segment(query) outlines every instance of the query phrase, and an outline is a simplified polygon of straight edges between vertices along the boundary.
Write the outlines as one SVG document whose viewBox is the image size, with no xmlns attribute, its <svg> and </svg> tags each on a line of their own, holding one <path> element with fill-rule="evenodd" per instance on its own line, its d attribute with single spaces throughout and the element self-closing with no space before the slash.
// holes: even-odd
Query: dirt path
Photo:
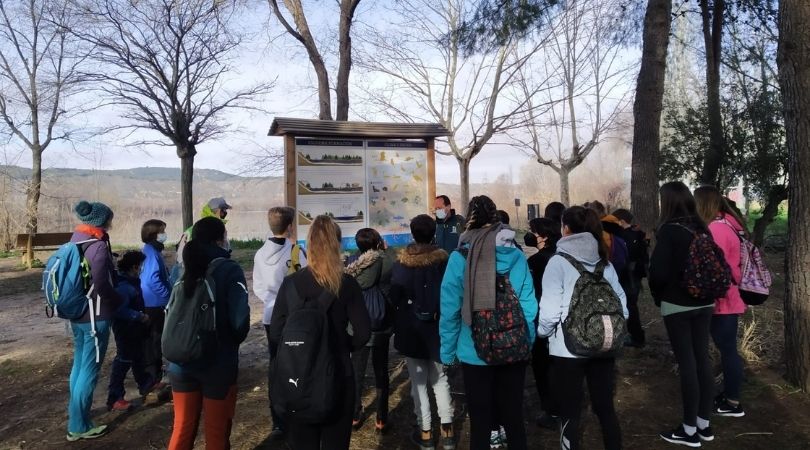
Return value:
<svg viewBox="0 0 810 450">
<path fill-rule="evenodd" d="M 137 408 L 127 414 L 109 413 L 103 408 L 110 363 L 116 352 L 112 341 L 96 391 L 94 416 L 97 423 L 109 423 L 112 431 L 101 439 L 67 445 L 65 438 L 67 381 L 72 355 L 72 346 L 62 321 L 45 318 L 39 289 L 41 270 L 22 271 L 15 269 L 16 259 L 0 259 L 0 426 L 0 449 L 164 449 L 171 433 L 172 410 L 170 405 Z M 629 349 L 620 361 L 616 400 L 626 449 L 672 449 L 657 437 L 657 433 L 676 424 L 681 414 L 677 373 L 660 318 L 651 302 L 645 301 L 642 307 L 650 344 L 643 350 Z M 716 419 L 713 423 L 717 439 L 705 447 L 716 449 L 810 449 L 810 396 L 795 392 L 780 376 L 777 364 L 748 370 L 743 396 L 748 415 L 742 419 Z M 234 449 L 287 449 L 285 444 L 265 441 L 270 425 L 266 386 L 266 342 L 261 322 L 261 303 L 251 296 L 253 328 L 240 351 L 239 397 L 232 439 Z M 382 437 L 374 435 L 371 419 L 353 436 L 352 449 L 415 449 L 408 437 L 414 420 L 407 376 L 400 358 L 393 352 L 391 361 L 392 389 L 390 408 L 391 431 Z M 529 373 L 525 393 L 525 408 L 531 449 L 558 448 L 556 433 L 540 429 L 533 422 L 539 401 Z M 584 449 L 602 449 L 598 423 L 587 409 L 584 413 Z M 467 439 L 468 422 L 462 418 L 457 424 L 462 438 L 460 449 L 468 448 Z M 764 322 L 760 326 L 776 330 L 774 336 L 780 336 L 782 323 Z M 782 298 L 774 298 L 767 305 L 777 317 Z M 250 261 L 250 252 L 237 252 L 240 262 Z M 366 405 L 373 399 L 373 389 L 367 389 Z M 457 401 L 463 405 L 463 395 L 456 394 Z M 768 342 L 761 342 L 760 348 L 769 349 Z M 134 385 L 128 384 L 129 392 L 136 391 Z M 197 448 L 204 448 L 200 438 Z"/>
</svg>

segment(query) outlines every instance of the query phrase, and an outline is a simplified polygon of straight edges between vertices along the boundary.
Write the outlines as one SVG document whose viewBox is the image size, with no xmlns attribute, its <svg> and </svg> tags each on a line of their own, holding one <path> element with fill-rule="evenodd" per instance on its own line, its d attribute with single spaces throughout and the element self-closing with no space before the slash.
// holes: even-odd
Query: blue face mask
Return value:
<svg viewBox="0 0 810 450">
<path fill-rule="evenodd" d="M 165 243 L 167 240 L 167 234 L 165 233 L 159 233 L 156 238 L 157 242 L 161 243 Z"/>
<path fill-rule="evenodd" d="M 445 210 L 443 209 L 438 209 L 435 211 L 436 217 L 436 218 L 440 220 L 444 220 L 447 216 L 447 214 Z"/>
</svg>

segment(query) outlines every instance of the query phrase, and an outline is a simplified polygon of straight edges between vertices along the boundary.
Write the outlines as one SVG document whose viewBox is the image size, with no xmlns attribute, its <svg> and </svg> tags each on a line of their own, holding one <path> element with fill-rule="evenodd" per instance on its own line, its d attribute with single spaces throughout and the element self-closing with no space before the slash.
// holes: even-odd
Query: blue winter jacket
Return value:
<svg viewBox="0 0 810 450">
<path fill-rule="evenodd" d="M 463 363 L 474 365 L 487 365 L 478 356 L 473 343 L 471 328 L 463 322 L 461 311 L 463 300 L 463 283 L 466 260 L 459 252 L 454 251 L 450 256 L 441 286 L 441 295 L 439 329 L 441 344 L 440 356 L 443 363 L 450 364 L 457 360 Z M 501 274 L 509 273 L 509 279 L 520 301 L 527 324 L 530 346 L 534 341 L 536 333 L 534 322 L 538 312 L 538 303 L 534 293 L 533 281 L 524 254 L 514 246 L 514 230 L 502 229 L 496 239 L 496 271 Z"/>
<path fill-rule="evenodd" d="M 138 286 L 134 285 L 140 281 L 138 278 L 132 278 L 124 274 L 118 273 L 118 283 L 115 288 L 124 301 L 114 315 L 114 319 L 130 322 L 140 320 L 143 314 L 143 301 L 141 292 Z"/>
<path fill-rule="evenodd" d="M 168 303 L 172 288 L 172 286 L 169 281 L 169 274 L 164 261 L 161 251 L 155 245 L 162 247 L 162 244 L 150 242 L 145 244 L 143 248 L 143 252 L 146 256 L 140 278 L 145 307 L 165 307 Z"/>
</svg>

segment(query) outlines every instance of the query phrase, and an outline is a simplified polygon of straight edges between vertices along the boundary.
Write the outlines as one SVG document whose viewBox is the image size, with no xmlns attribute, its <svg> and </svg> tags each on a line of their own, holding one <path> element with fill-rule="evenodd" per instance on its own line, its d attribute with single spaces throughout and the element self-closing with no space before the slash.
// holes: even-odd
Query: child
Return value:
<svg viewBox="0 0 810 450">
<path fill-rule="evenodd" d="M 432 389 L 435 395 L 438 413 L 441 421 L 441 442 L 445 450 L 455 449 L 456 443 L 452 423 L 453 409 L 447 375 L 440 361 L 439 350 L 440 343 L 438 325 L 441 282 L 449 256 L 446 251 L 431 243 L 436 225 L 431 217 L 423 214 L 411 219 L 410 227 L 414 242 L 401 251 L 394 265 L 390 293 L 390 300 L 396 311 L 394 329 L 394 346 L 406 359 L 418 429 L 412 439 L 424 450 L 434 448 L 433 439 L 431 409 L 428 388 Z"/>
<path fill-rule="evenodd" d="M 253 283 L 254 292 L 264 303 L 263 323 L 267 334 L 270 327 L 270 322 L 279 288 L 286 275 L 295 272 L 308 264 L 304 251 L 291 239 L 295 212 L 292 207 L 273 207 L 268 212 L 268 223 L 272 234 L 254 256 Z M 271 410 L 273 425 L 270 436 L 275 439 L 283 437 L 285 429 L 281 419 Z M 269 361 L 273 359 L 272 347 L 269 347 Z"/>
<path fill-rule="evenodd" d="M 125 400 L 124 380 L 130 367 L 141 395 L 147 394 L 154 385 L 155 379 L 146 369 L 147 363 L 143 350 L 142 342 L 146 337 L 148 333 L 149 316 L 144 312 L 144 305 L 139 276 L 144 261 L 146 257 L 142 252 L 136 250 L 126 252 L 118 263 L 118 284 L 115 288 L 124 301 L 115 314 L 112 326 L 117 349 L 117 353 L 112 365 L 109 383 L 107 405 L 108 410 L 125 411 L 131 407 L 131 402 Z"/>
</svg>

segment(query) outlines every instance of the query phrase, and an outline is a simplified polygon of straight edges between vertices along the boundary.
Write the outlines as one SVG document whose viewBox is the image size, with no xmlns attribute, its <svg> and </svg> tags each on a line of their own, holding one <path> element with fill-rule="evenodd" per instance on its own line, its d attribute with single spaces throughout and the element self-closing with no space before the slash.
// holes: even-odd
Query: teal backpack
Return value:
<svg viewBox="0 0 810 450">
<path fill-rule="evenodd" d="M 46 304 L 46 315 L 51 318 L 55 313 L 59 318 L 73 320 L 81 318 L 89 308 L 93 310 L 92 294 L 93 288 L 89 264 L 84 255 L 87 248 L 99 239 L 90 239 L 80 242 L 71 242 L 63 244 L 47 261 L 43 274 L 42 290 L 44 291 Z"/>
</svg>

